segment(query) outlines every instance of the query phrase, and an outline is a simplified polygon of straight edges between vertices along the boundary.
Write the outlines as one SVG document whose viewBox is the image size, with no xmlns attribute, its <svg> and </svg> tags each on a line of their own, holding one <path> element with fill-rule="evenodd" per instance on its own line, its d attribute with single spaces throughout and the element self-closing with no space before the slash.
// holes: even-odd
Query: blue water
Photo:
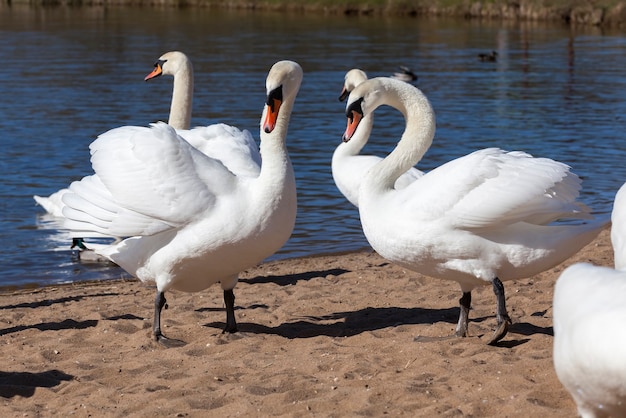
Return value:
<svg viewBox="0 0 626 418">
<path fill-rule="evenodd" d="M 192 126 L 220 121 L 257 132 L 265 93 L 264 80 L 270 66 L 280 59 L 294 59 L 304 67 L 305 77 L 290 124 L 288 143 L 297 178 L 300 205 L 293 237 L 273 259 L 368 248 L 356 211 L 336 190 L 330 172 L 330 158 L 345 128 L 344 105 L 337 100 L 347 69 L 361 67 L 371 76 L 389 75 L 400 65 L 408 65 L 419 75 L 418 86 L 428 95 L 436 111 L 438 124 L 435 142 L 420 165 L 424 171 L 479 148 L 497 146 L 564 161 L 584 179 L 581 199 L 599 214 L 609 213 L 615 192 L 626 179 L 626 36 L 593 28 L 572 29 L 555 24 L 478 22 L 438 19 L 309 16 L 261 13 L 111 8 L 2 8 L 0 15 L 0 147 L 1 266 L 0 286 L 48 285 L 62 282 L 129 277 L 116 266 L 82 264 L 75 259 L 66 236 L 55 229 L 31 195 L 47 195 L 90 173 L 88 145 L 98 134 L 121 125 L 143 125 L 168 118 L 172 79 L 142 80 L 161 53 L 176 49 L 186 52 L 194 62 L 196 85 Z M 382 155 L 390 152 L 401 133 L 404 121 L 396 111 L 380 108 L 367 152 Z M 476 54 L 493 50 L 500 52 L 497 63 L 479 62 Z"/>
</svg>

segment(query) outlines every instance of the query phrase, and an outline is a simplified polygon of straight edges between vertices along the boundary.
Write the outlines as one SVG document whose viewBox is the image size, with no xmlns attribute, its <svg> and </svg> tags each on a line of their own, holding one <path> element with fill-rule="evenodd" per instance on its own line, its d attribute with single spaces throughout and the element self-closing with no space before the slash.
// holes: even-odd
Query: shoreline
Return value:
<svg viewBox="0 0 626 418">
<path fill-rule="evenodd" d="M 389 268 L 402 270 L 404 275 L 408 273 L 418 276 L 427 277 L 415 272 L 411 272 L 393 264 L 381 257 L 372 249 L 365 248 L 358 250 L 351 250 L 329 253 L 316 254 L 276 260 L 265 261 L 242 272 L 239 281 L 246 281 L 251 277 L 261 275 L 265 272 L 282 271 L 285 275 L 294 274 L 300 277 L 312 275 L 312 272 L 295 272 L 300 266 L 315 265 L 336 264 L 343 259 L 351 260 L 369 258 L 376 258 L 378 264 L 392 266 Z M 139 279 L 132 277 L 123 277 L 121 278 L 80 280 L 61 283 L 48 284 L 30 283 L 20 286 L 0 286 L 0 297 L 40 293 L 50 291 L 60 291 L 98 287 L 104 285 L 115 286 L 132 283 L 147 287 L 154 287 L 153 283 L 142 283 Z M 610 240 L 610 223 L 600 233 L 593 241 L 576 254 L 559 265 L 547 270 L 554 272 L 560 272 L 566 267 L 577 262 L 588 262 L 598 265 L 613 267 L 613 261 L 612 246 Z M 215 285 L 199 293 L 209 291 L 220 286 Z M 598 247 L 604 249 L 599 252 L 595 251 Z M 428 278 L 437 281 L 441 279 Z M 541 276 L 547 272 L 537 275 Z"/>
<path fill-rule="evenodd" d="M 315 13 L 329 15 L 362 16 L 378 17 L 383 16 L 396 16 L 409 18 L 422 17 L 450 17 L 481 20 L 530 21 L 560 22 L 574 26 L 579 25 L 626 29 L 626 1 L 620 0 L 546 0 L 542 1 L 532 0 L 484 0 L 480 1 L 462 0 L 414 0 L 396 1 L 388 0 L 367 2 L 359 1 L 336 2 L 329 0 L 313 0 L 298 2 L 291 2 L 287 0 L 246 1 L 242 0 L 223 1 L 213 0 L 0 0 L 0 9 L 15 6 L 44 7 L 137 7 L 186 8 L 209 8 L 225 10 L 243 10 L 257 12 Z"/>
</svg>

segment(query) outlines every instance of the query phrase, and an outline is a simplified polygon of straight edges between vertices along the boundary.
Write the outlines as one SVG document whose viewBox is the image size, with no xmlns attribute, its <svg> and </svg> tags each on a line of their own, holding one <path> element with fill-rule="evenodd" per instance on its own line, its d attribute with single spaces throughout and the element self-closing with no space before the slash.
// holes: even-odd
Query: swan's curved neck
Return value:
<svg viewBox="0 0 626 418">
<path fill-rule="evenodd" d="M 183 65 L 174 75 L 172 99 L 168 124 L 176 129 L 189 129 L 191 122 L 193 87 L 193 71 L 190 65 Z"/>
<path fill-rule="evenodd" d="M 434 111 L 425 95 L 419 89 L 402 82 L 383 82 L 383 98 L 380 105 L 387 104 L 399 110 L 405 117 L 406 126 L 400 140 L 394 150 L 381 162 L 372 168 L 368 174 L 365 181 L 382 189 L 393 189 L 395 181 L 405 172 L 420 161 L 432 143 L 434 137 L 436 124 Z"/>
<path fill-rule="evenodd" d="M 286 139 L 290 119 L 294 103 L 294 98 L 285 100 L 281 105 L 280 110 L 277 118 L 275 127 L 271 133 L 266 133 L 263 128 L 261 128 L 260 135 L 260 150 L 262 157 L 269 155 L 277 155 L 283 153 L 287 154 Z M 265 106 L 261 120 L 261 124 L 265 119 L 267 106 Z"/>
</svg>

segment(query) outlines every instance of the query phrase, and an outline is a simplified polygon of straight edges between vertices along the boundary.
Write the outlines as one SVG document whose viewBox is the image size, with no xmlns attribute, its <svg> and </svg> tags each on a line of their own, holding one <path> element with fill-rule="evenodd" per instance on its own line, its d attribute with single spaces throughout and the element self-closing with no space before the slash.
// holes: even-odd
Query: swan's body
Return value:
<svg viewBox="0 0 626 418">
<path fill-rule="evenodd" d="M 238 176 L 217 160 L 204 155 L 178 135 L 174 129 L 163 123 L 154 124 L 150 128 L 127 126 L 108 131 L 91 144 L 92 162 L 95 174 L 72 184 L 69 193 L 64 195 L 66 226 L 79 236 L 86 230 L 108 235 L 130 237 L 99 252 L 141 280 L 156 283 L 157 295 L 155 305 L 154 334 L 156 339 L 168 344 L 160 329 L 160 312 L 165 303 L 164 292 L 173 289 L 190 292 L 202 291 L 218 281 L 224 290 L 227 316 L 226 332 L 237 331 L 234 313 L 234 289 L 240 271 L 253 266 L 280 249 L 290 236 L 295 222 L 296 210 L 296 192 L 294 172 L 286 149 L 285 139 L 292 109 L 302 78 L 302 70 L 298 64 L 290 61 L 280 61 L 273 66 L 267 77 L 267 104 L 263 109 L 261 137 L 262 166 L 258 177 Z"/>
<path fill-rule="evenodd" d="M 170 115 L 168 123 L 176 129 L 187 130 L 190 128 L 190 123 L 192 111 L 193 89 L 193 68 L 191 62 L 184 53 L 177 51 L 171 51 L 161 56 L 154 65 L 154 70 L 144 78 L 146 81 L 161 75 L 172 75 L 174 79 L 171 104 Z M 52 216 L 62 218 L 64 204 L 61 197 L 69 191 L 66 187 L 54 193 L 47 197 L 37 196 L 33 196 L 36 203 L 43 207 L 46 212 Z"/>
<path fill-rule="evenodd" d="M 220 123 L 204 127 L 197 127 L 190 130 L 193 102 L 194 77 L 192 64 L 187 55 L 179 51 L 171 51 L 164 54 L 155 62 L 153 71 L 143 79 L 147 81 L 163 75 L 173 76 L 172 96 L 168 124 L 174 128 L 178 134 L 199 150 L 208 156 L 219 160 L 231 171 L 236 175 L 251 176 L 258 176 L 260 171 L 261 157 L 257 146 L 250 132 Z M 47 197 L 34 196 L 35 201 L 53 216 L 62 218 L 64 204 L 61 197 L 69 190 L 62 189 Z M 99 257 L 84 250 L 100 250 L 103 245 L 75 240 L 72 246 L 81 249 L 79 258 L 93 260 Z"/>
<path fill-rule="evenodd" d="M 373 114 L 364 117 L 351 141 L 340 143 L 335 150 L 332 157 L 331 167 L 333 178 L 337 187 L 350 203 L 358 207 L 358 192 L 362 179 L 370 168 L 382 160 L 382 158 L 374 155 L 363 155 L 359 154 L 369 139 L 373 125 Z M 358 69 L 352 69 L 346 73 L 344 85 L 339 99 L 344 100 L 355 87 L 367 79 L 366 73 Z M 398 189 L 404 188 L 420 177 L 423 173 L 412 166 L 396 180 L 394 187 Z"/>
<path fill-rule="evenodd" d="M 626 417 L 626 328 L 626 305 L 623 300 L 626 294 L 626 184 L 616 194 L 612 216 L 611 238 L 614 249 L 615 269 L 583 263 L 574 264 L 566 269 L 558 279 L 555 287 L 553 308 L 554 324 L 554 365 L 559 379 L 575 400 L 580 415 L 585 418 L 596 417 Z"/>
<path fill-rule="evenodd" d="M 472 288 L 492 282 L 498 303 L 497 313 L 498 329 L 490 341 L 494 343 L 505 335 L 510 321 L 506 308 L 502 281 L 528 277 L 545 270 L 565 260 L 594 238 L 602 227 L 603 222 L 555 226 L 547 224 L 559 218 L 589 218 L 589 208 L 576 201 L 580 187 L 580 179 L 564 164 L 543 158 L 534 158 L 522 152 L 507 152 L 494 148 L 481 150 L 449 162 L 427 173 L 404 189 L 394 189 L 394 182 L 401 174 L 420 160 L 432 143 L 435 130 L 435 114 L 427 98 L 413 85 L 387 78 L 377 78 L 362 83 L 351 92 L 347 105 L 348 124 L 343 140 L 350 140 L 362 118 L 384 104 L 392 106 L 405 114 L 406 128 L 396 148 L 381 162 L 368 171 L 360 188 L 359 209 L 363 230 L 370 244 L 383 257 L 407 268 L 431 277 L 457 281 L 462 289 L 461 311 L 455 335 L 466 336 Z"/>
</svg>

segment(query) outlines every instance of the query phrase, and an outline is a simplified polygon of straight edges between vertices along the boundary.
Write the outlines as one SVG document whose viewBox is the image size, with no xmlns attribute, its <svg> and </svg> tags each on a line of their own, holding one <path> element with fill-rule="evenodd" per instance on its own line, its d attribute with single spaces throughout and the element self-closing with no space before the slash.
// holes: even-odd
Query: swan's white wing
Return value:
<svg viewBox="0 0 626 418">
<path fill-rule="evenodd" d="M 235 178 L 220 162 L 207 157 L 177 135 L 173 129 L 164 123 L 157 123 L 148 128 L 138 127 L 122 127 L 108 131 L 91 144 L 92 165 L 97 175 L 87 177 L 69 186 L 72 193 L 64 195 L 63 200 L 67 206 L 63 213 L 68 219 L 66 225 L 71 229 L 88 228 L 115 236 L 149 235 L 192 222 L 214 207 L 217 194 L 227 194 L 232 189 Z"/>
<path fill-rule="evenodd" d="M 95 236 L 90 232 L 96 232 L 96 236 L 115 236 L 113 237 L 140 235 L 151 235 L 176 226 L 162 219 L 144 215 L 120 205 L 101 181 L 97 175 L 92 175 L 70 184 L 69 192 L 64 197 L 65 206 L 63 211 L 65 218 L 64 227 L 70 229 L 74 232 L 73 236 Z"/>
<path fill-rule="evenodd" d="M 193 146 L 209 157 L 218 160 L 233 173 L 238 176 L 252 177 L 256 177 L 260 174 L 261 160 L 259 148 L 251 134 L 248 130 L 240 130 L 235 127 L 224 124 L 216 124 L 204 127 L 196 127 L 190 130 L 179 130 L 176 132 Z"/>
<path fill-rule="evenodd" d="M 579 193 L 581 180 L 570 171 L 567 165 L 546 158 L 535 158 L 523 152 L 507 152 L 493 148 L 481 150 L 449 162 L 433 170 L 409 187 L 410 192 L 426 207 L 419 207 L 437 218 L 446 217 L 457 228 L 481 228 L 521 222 L 544 224 L 563 217 L 587 217 L 588 209 L 583 205 L 575 201 Z"/>
<path fill-rule="evenodd" d="M 62 196 L 69 191 L 67 189 L 62 189 L 47 197 L 43 197 L 35 195 L 33 197 L 37 204 L 43 207 L 46 212 L 51 215 L 57 217 L 63 217 L 62 212 L 64 205 L 62 201 Z"/>
</svg>

